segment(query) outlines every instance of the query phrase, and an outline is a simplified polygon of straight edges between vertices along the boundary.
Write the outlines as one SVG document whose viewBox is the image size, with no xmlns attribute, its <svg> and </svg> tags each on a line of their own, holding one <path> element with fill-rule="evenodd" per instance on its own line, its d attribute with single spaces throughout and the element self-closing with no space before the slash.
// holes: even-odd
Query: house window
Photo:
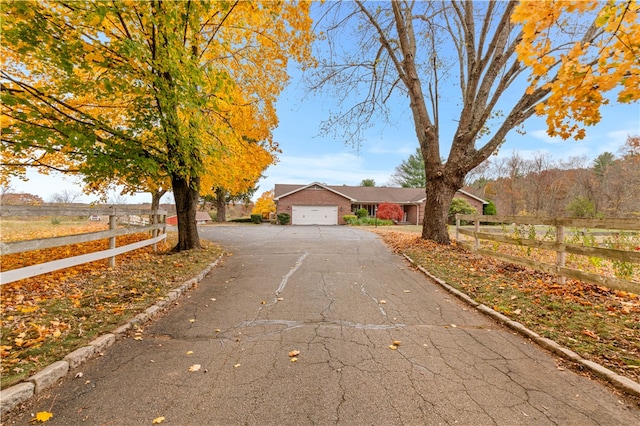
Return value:
<svg viewBox="0 0 640 426">
<path fill-rule="evenodd" d="M 352 213 L 355 214 L 359 209 L 363 208 L 367 210 L 368 214 L 368 216 L 373 217 L 374 217 L 377 205 L 378 204 L 352 204 Z"/>
</svg>

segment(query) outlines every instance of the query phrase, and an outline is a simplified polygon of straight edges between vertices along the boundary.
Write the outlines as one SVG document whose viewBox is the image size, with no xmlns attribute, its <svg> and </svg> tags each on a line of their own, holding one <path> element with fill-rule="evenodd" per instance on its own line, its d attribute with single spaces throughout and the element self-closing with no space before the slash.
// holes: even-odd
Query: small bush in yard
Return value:
<svg viewBox="0 0 640 426">
<path fill-rule="evenodd" d="M 356 215 L 344 215 L 343 218 L 344 222 L 348 224 L 353 224 L 357 222 L 358 218 Z"/>
<path fill-rule="evenodd" d="M 281 225 L 285 225 L 289 223 L 290 219 L 290 215 L 287 213 L 282 213 L 277 215 L 278 219 L 278 221 Z"/>
<path fill-rule="evenodd" d="M 251 214 L 251 221 L 256 224 L 258 224 L 262 223 L 262 215 L 260 214 Z"/>
<path fill-rule="evenodd" d="M 380 204 L 377 211 L 377 215 L 378 219 L 389 220 L 402 221 L 404 217 L 404 213 L 402 207 L 396 204 L 389 203 L 385 202 L 385 203 Z"/>
<path fill-rule="evenodd" d="M 466 200 L 459 198 L 453 198 L 450 207 L 448 215 L 448 219 L 450 224 L 456 224 L 455 214 L 476 214 L 477 210 L 469 204 Z"/>
<path fill-rule="evenodd" d="M 368 216 L 368 213 L 367 209 L 363 208 L 362 208 L 358 210 L 357 209 L 356 214 L 357 218 L 360 219 L 364 218 Z"/>
<path fill-rule="evenodd" d="M 390 226 L 395 224 L 392 220 L 381 219 L 369 217 L 364 218 L 360 219 L 353 225 L 374 226 Z"/>
</svg>

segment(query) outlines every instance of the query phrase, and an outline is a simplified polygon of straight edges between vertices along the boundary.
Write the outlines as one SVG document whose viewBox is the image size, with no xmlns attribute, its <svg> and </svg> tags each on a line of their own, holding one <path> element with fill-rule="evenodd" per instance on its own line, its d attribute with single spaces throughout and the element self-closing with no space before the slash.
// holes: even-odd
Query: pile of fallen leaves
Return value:
<svg viewBox="0 0 640 426">
<path fill-rule="evenodd" d="M 478 302 L 486 305 L 523 324 L 540 335 L 550 338 L 589 359 L 635 381 L 640 381 L 640 297 L 636 294 L 610 289 L 602 286 L 571 280 L 562 285 L 558 284 L 555 276 L 475 254 L 455 245 L 445 246 L 428 241 L 413 233 L 378 230 L 379 234 L 394 251 L 407 254 L 418 264 L 450 285 L 464 292 Z"/>
<path fill-rule="evenodd" d="M 147 247 L 117 256 L 115 268 L 108 268 L 106 259 L 3 285 L 0 303 L 1 325 L 2 332 L 0 344 L 1 372 L 3 388 L 19 382 L 52 362 L 62 359 L 66 354 L 86 344 L 100 335 L 111 331 L 151 305 L 158 299 L 164 297 L 168 291 L 196 275 L 221 254 L 222 250 L 203 240 L 204 249 L 178 253 L 169 253 L 176 240 L 175 234 L 169 234 L 167 243 L 158 243 L 158 251 L 154 253 L 152 247 Z M 107 239 L 62 247 L 1 256 L 2 271 L 9 270 L 53 260 L 107 249 Z M 149 238 L 149 232 L 117 237 L 117 247 Z"/>
</svg>

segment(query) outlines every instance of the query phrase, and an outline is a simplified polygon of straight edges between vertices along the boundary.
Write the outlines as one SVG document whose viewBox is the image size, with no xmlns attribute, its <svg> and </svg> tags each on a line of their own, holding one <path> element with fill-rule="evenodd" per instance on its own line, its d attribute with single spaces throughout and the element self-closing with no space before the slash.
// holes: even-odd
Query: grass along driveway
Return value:
<svg viewBox="0 0 640 426">
<path fill-rule="evenodd" d="M 167 243 L 159 244 L 159 251 L 155 254 L 149 246 L 117 257 L 116 268 L 106 268 L 106 259 L 4 285 L 0 302 L 1 331 L 0 348 L 1 384 L 3 388 L 16 384 L 53 362 L 60 360 L 69 353 L 101 335 L 112 331 L 165 296 L 167 292 L 195 276 L 222 254 L 222 250 L 211 243 L 202 240 L 203 249 L 172 254 L 168 251 L 177 243 L 177 233 L 168 233 Z M 2 265 L 28 263 L 37 259 L 50 259 L 59 255 L 66 257 L 68 249 L 75 255 L 94 250 L 92 242 L 78 245 L 57 248 L 21 254 L 2 256 Z M 132 240 L 148 238 L 148 234 L 134 234 L 125 237 Z M 133 241 L 123 241 L 120 245 Z"/>
<path fill-rule="evenodd" d="M 639 383 L 640 381 L 640 299 L 638 295 L 581 282 L 569 280 L 562 286 L 557 284 L 554 276 L 472 253 L 455 245 L 443 246 L 421 239 L 418 233 L 405 230 L 398 231 L 395 227 L 374 230 L 397 252 L 405 253 L 426 270 L 481 303 L 523 324 L 540 335 L 551 339 L 581 355 Z"/>
</svg>

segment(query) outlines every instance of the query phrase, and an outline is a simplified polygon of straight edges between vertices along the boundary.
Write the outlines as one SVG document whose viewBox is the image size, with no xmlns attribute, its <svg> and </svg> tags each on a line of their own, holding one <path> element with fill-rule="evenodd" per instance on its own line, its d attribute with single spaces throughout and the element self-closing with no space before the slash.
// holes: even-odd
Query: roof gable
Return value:
<svg viewBox="0 0 640 426">
<path fill-rule="evenodd" d="M 348 199 L 353 202 L 357 201 L 357 200 L 326 185 L 322 184 L 318 182 L 314 182 L 305 186 L 299 185 L 292 185 L 276 184 L 274 191 L 274 202 L 282 198 L 303 190 L 312 189 L 310 190 L 319 189 L 324 189 L 334 193 L 338 195 Z"/>
</svg>

